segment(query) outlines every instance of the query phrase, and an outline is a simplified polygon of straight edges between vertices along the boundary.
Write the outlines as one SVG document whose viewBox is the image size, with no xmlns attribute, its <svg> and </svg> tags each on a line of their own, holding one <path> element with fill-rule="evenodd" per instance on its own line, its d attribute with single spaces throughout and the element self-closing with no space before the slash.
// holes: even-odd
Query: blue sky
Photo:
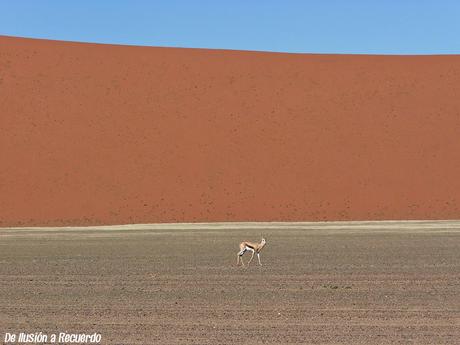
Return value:
<svg viewBox="0 0 460 345">
<path fill-rule="evenodd" d="M 0 0 L 0 34 L 4 35 L 76 41 L 139 45 L 293 52 L 316 53 L 395 54 L 460 54 L 460 1 L 456 0 L 287 0 L 195 0 L 144 1 L 138 0 L 28 0 Z"/>
</svg>

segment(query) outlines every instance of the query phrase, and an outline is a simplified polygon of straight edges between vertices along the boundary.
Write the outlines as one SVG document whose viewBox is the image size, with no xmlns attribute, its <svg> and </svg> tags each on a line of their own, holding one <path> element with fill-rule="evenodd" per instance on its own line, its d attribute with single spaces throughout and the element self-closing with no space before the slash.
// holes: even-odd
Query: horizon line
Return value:
<svg viewBox="0 0 460 345">
<path fill-rule="evenodd" d="M 140 44 L 120 43 L 93 41 L 69 40 L 50 38 L 11 35 L 0 33 L 0 37 L 3 37 L 13 39 L 17 39 L 63 43 L 88 45 L 107 46 L 121 47 L 144 48 L 178 49 L 185 50 L 203 50 L 212 51 L 252 53 L 273 54 L 304 55 L 327 55 L 350 56 L 373 56 L 396 57 L 426 57 L 449 56 L 460 56 L 460 53 L 434 53 L 412 54 L 376 53 L 347 53 L 333 52 L 335 53 L 327 52 L 291 52 L 287 51 L 265 50 L 238 49 L 230 48 L 217 48 L 201 47 L 179 46 L 150 45 L 146 44 Z"/>
</svg>

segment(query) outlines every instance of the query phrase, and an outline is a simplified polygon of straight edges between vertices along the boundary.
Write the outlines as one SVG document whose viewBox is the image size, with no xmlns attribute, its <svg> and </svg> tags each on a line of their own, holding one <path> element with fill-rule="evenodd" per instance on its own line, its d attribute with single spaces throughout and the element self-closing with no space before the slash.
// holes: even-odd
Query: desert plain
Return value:
<svg viewBox="0 0 460 345">
<path fill-rule="evenodd" d="M 219 224 L 73 228 L 12 228 L 0 230 L 0 329 L 2 340 L 5 332 L 38 332 L 101 333 L 103 344 L 415 344 L 458 344 L 460 337 L 460 224 L 456 222 L 328 222 L 295 224 Z M 256 259 L 248 268 L 236 267 L 236 254 L 240 240 L 259 240 L 262 234 L 268 243 L 261 253 L 262 266 L 257 266 Z"/>
</svg>

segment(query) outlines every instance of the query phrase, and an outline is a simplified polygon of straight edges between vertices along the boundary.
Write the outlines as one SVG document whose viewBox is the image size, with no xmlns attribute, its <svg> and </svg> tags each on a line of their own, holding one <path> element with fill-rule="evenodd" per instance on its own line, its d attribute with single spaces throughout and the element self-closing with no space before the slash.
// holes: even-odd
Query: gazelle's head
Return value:
<svg viewBox="0 0 460 345">
<path fill-rule="evenodd" d="M 266 242 L 265 238 L 262 238 L 261 240 L 261 244 L 264 244 L 262 245 L 266 244 Z"/>
</svg>

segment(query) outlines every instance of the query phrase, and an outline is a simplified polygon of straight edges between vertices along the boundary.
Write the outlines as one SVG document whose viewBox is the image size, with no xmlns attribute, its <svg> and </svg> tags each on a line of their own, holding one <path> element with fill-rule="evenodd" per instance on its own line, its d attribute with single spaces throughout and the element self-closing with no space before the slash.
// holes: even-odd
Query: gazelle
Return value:
<svg viewBox="0 0 460 345">
<path fill-rule="evenodd" d="M 254 243 L 243 241 L 245 242 L 241 242 L 239 246 L 240 250 L 237 254 L 237 266 L 239 265 L 240 259 L 241 261 L 242 266 L 244 266 L 244 263 L 242 257 L 246 251 L 251 251 L 252 253 L 250 260 L 248 262 L 248 267 L 251 262 L 254 256 L 254 254 L 257 254 L 258 262 L 259 260 L 259 265 L 262 265 L 260 259 L 260 252 L 264 247 L 266 243 L 266 239 L 262 238 L 260 243 Z"/>
</svg>

